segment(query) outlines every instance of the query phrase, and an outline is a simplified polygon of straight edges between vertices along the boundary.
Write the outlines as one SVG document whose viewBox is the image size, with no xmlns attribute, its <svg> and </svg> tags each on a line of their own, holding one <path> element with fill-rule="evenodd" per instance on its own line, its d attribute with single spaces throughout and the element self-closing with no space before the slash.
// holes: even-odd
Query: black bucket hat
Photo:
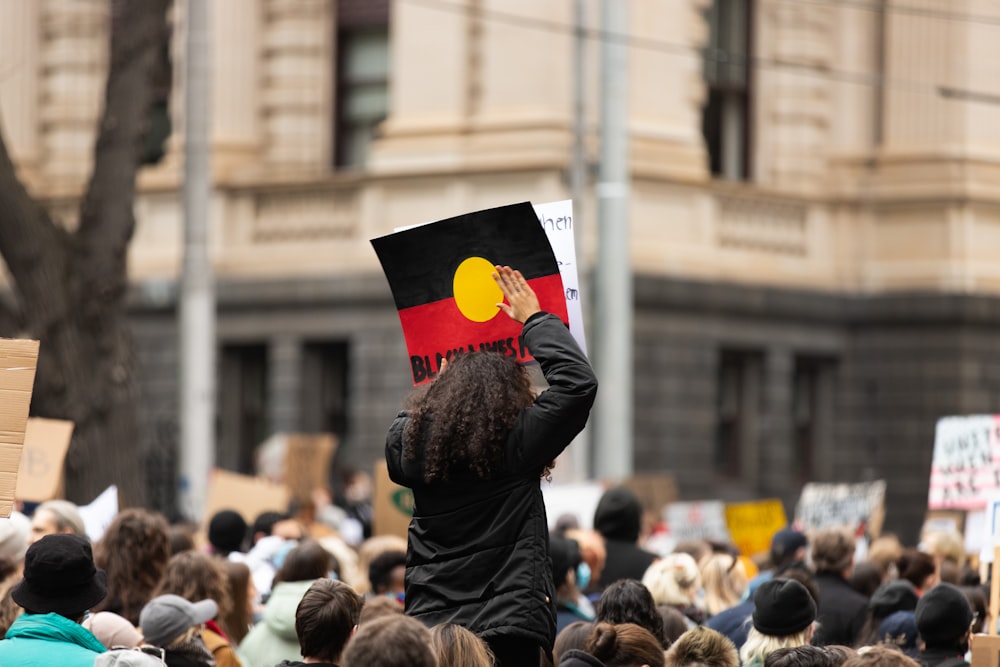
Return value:
<svg viewBox="0 0 1000 667">
<path fill-rule="evenodd" d="M 25 558 L 22 582 L 12 590 L 11 596 L 18 605 L 34 613 L 55 613 L 68 618 L 75 618 L 102 601 L 107 594 L 106 573 L 95 566 L 90 543 L 85 537 L 69 534 L 56 534 L 43 537 L 28 548 Z"/>
</svg>

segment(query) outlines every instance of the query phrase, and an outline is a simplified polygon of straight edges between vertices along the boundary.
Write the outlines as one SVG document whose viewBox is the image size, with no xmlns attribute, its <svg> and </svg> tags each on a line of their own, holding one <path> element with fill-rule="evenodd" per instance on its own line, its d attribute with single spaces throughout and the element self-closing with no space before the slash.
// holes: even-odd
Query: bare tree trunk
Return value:
<svg viewBox="0 0 1000 667">
<path fill-rule="evenodd" d="M 81 207 L 79 228 L 72 234 L 56 226 L 43 208 L 34 201 L 18 179 L 4 143 L 0 136 L 0 250 L 13 278 L 25 331 L 42 341 L 32 411 L 34 415 L 72 420 L 76 427 L 66 466 L 67 498 L 87 503 L 111 483 L 118 484 L 126 504 L 142 503 L 144 485 L 140 476 L 133 339 L 126 315 L 127 272 L 126 257 L 135 224 L 133 212 L 136 179 L 158 81 L 169 75 L 163 55 L 169 35 L 167 16 L 168 0 L 112 0 L 110 62 L 104 109 L 99 126 L 93 173 Z"/>
</svg>

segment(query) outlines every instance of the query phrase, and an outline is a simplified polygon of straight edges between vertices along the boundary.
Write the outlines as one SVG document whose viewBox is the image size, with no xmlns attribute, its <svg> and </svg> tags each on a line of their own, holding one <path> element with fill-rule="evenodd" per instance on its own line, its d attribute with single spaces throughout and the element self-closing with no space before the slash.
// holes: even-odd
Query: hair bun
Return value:
<svg viewBox="0 0 1000 667">
<path fill-rule="evenodd" d="M 593 629 L 590 640 L 587 644 L 587 652 L 602 662 L 605 662 L 615 655 L 618 636 L 617 629 L 613 624 L 607 623 L 598 623 Z"/>
</svg>

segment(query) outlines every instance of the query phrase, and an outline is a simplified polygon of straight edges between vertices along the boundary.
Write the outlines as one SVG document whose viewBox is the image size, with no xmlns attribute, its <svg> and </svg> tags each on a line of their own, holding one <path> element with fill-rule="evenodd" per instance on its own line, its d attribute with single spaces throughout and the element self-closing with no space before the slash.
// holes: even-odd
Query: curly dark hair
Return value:
<svg viewBox="0 0 1000 667">
<path fill-rule="evenodd" d="M 534 399 L 528 374 L 513 358 L 496 353 L 484 352 L 471 352 L 455 357 L 435 382 L 411 395 L 406 404 L 411 412 L 404 439 L 404 455 L 411 461 L 423 457 L 425 482 L 445 481 L 454 476 L 471 475 L 477 479 L 490 479 L 495 475 L 502 461 L 504 442 L 520 411 L 532 404 Z"/>
<path fill-rule="evenodd" d="M 107 572 L 107 597 L 90 611 L 112 611 L 124 617 L 137 626 L 141 609 L 153 596 L 153 592 L 166 570 L 170 555 L 170 547 L 167 521 L 161 514 L 139 508 L 125 509 L 117 515 L 93 549 L 95 564 Z"/>
</svg>

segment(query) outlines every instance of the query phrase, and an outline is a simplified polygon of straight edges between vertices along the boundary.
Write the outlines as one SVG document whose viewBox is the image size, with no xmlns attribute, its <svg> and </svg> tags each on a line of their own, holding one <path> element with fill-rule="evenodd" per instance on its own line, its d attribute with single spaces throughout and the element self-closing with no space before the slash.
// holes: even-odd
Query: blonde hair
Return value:
<svg viewBox="0 0 1000 667">
<path fill-rule="evenodd" d="M 811 640 L 814 626 L 810 625 L 798 633 L 782 637 L 772 636 L 763 634 L 753 627 L 749 629 L 748 636 L 739 653 L 742 665 L 747 666 L 752 663 L 763 665 L 767 656 L 774 651 L 781 648 L 791 648 L 808 645 Z"/>
<path fill-rule="evenodd" d="M 723 553 L 717 553 L 710 556 L 703 561 L 701 568 L 702 581 L 705 592 L 705 607 L 708 615 L 714 615 L 732 607 L 739 603 L 748 584 L 748 580 L 744 565 L 737 557 Z"/>
<path fill-rule="evenodd" d="M 686 553 L 672 553 L 650 565 L 643 575 L 642 582 L 651 593 L 654 601 L 657 605 L 691 605 L 695 595 L 702 586 L 702 577 L 694 558 Z"/>
<path fill-rule="evenodd" d="M 456 624 L 446 623 L 431 628 L 431 645 L 438 659 L 438 667 L 492 667 L 494 663 L 494 656 L 488 646 L 477 636 L 465 628 Z"/>
</svg>

